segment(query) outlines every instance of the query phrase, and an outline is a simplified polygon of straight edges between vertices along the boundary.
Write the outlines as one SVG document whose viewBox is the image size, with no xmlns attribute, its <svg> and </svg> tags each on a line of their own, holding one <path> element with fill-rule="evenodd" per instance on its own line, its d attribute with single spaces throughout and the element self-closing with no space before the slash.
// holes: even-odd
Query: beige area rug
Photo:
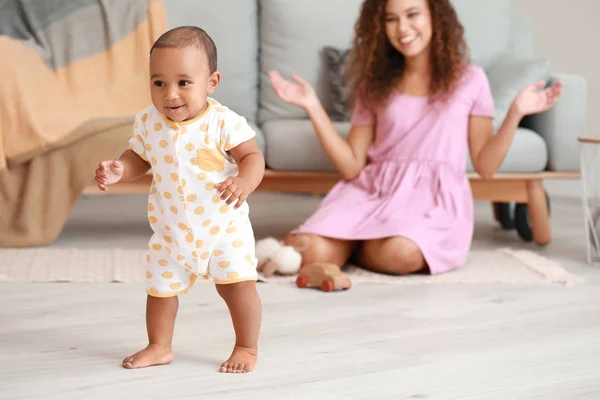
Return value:
<svg viewBox="0 0 600 400">
<path fill-rule="evenodd" d="M 142 282 L 144 278 L 143 268 L 145 260 L 145 249 L 83 249 L 35 248 L 33 249 L 0 249 L 0 282 Z M 367 283 L 380 284 L 423 284 L 446 283 L 472 284 L 495 283 L 518 284 L 569 284 L 584 283 L 583 279 L 566 271 L 557 263 L 530 251 L 505 249 L 493 250 L 475 250 L 471 252 L 465 266 L 454 272 L 435 276 L 423 275 L 415 275 L 398 277 L 373 273 L 353 266 L 348 266 L 345 270 L 351 277 L 353 284 Z M 280 284 L 295 284 L 295 277 L 277 277 L 259 278 L 264 282 Z"/>
</svg>

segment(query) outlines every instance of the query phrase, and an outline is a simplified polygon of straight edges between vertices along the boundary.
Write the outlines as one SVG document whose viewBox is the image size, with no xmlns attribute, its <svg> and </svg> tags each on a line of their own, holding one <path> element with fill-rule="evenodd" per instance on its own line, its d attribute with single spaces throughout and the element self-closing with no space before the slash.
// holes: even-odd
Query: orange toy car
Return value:
<svg viewBox="0 0 600 400">
<path fill-rule="evenodd" d="M 304 266 L 300 269 L 296 283 L 299 288 L 314 287 L 320 287 L 323 292 L 330 292 L 336 290 L 343 290 L 351 288 L 351 281 L 348 275 L 342 272 L 340 267 L 334 264 L 324 263 L 315 263 Z"/>
</svg>

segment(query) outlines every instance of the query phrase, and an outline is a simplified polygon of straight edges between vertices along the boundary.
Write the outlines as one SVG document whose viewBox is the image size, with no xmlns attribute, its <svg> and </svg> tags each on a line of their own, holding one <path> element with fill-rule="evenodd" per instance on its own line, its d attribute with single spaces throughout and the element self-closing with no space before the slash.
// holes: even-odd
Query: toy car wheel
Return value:
<svg viewBox="0 0 600 400">
<path fill-rule="evenodd" d="M 332 292 L 334 289 L 335 288 L 334 283 L 331 279 L 326 279 L 326 280 L 322 282 L 321 287 L 322 291 L 327 292 Z"/>
<path fill-rule="evenodd" d="M 297 287 L 302 288 L 303 288 L 307 287 L 308 281 L 306 277 L 301 275 L 299 275 L 296 281 Z"/>
</svg>

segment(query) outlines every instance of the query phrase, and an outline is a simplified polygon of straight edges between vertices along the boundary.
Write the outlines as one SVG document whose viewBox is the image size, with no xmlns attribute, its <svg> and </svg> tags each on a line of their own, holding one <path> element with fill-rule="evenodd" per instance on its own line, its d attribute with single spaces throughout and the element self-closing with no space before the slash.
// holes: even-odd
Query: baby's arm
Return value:
<svg viewBox="0 0 600 400">
<path fill-rule="evenodd" d="M 126 150 L 118 159 L 105 161 L 100 162 L 96 171 L 96 181 L 100 190 L 107 191 L 109 185 L 122 181 L 131 181 L 137 179 L 148 171 L 151 166 L 132 150 Z"/>
<path fill-rule="evenodd" d="M 144 141 L 145 133 L 145 122 L 149 114 L 140 112 L 136 115 L 133 126 L 133 132 L 132 136 L 129 140 L 130 149 L 123 152 L 117 160 L 101 161 L 96 171 L 96 179 L 99 189 L 103 191 L 107 190 L 109 185 L 113 184 L 121 180 L 130 181 L 137 179 L 144 174 L 150 169 L 150 165 L 147 160 Z"/>
<path fill-rule="evenodd" d="M 125 181 L 129 181 L 136 180 L 147 172 L 150 168 L 150 164 L 133 151 L 132 149 L 127 150 L 120 156 L 118 160 L 122 163 L 124 168 L 124 172 L 121 180 Z"/>
<path fill-rule="evenodd" d="M 248 183 L 250 192 L 253 192 L 258 186 L 263 179 L 265 168 L 265 161 L 262 152 L 254 140 L 247 140 L 229 151 L 236 162 L 239 168 L 238 178 L 242 179 Z"/>
<path fill-rule="evenodd" d="M 237 200 L 235 208 L 239 208 L 244 203 L 246 199 L 258 186 L 263 179 L 265 167 L 265 161 L 262 152 L 254 140 L 250 139 L 229 150 L 229 151 L 239 167 L 239 172 L 237 176 L 227 178 L 224 182 L 215 185 L 217 191 L 221 194 L 221 198 L 226 201 L 227 204 L 231 204 Z"/>
</svg>

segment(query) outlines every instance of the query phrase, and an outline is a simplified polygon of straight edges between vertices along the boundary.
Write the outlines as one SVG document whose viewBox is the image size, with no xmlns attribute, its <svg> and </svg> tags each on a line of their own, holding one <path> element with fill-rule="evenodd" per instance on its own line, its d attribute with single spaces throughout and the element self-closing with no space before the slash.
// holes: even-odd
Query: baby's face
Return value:
<svg viewBox="0 0 600 400">
<path fill-rule="evenodd" d="M 161 113 L 171 120 L 179 122 L 191 119 L 197 116 L 206 109 L 207 101 L 207 96 L 216 90 L 220 76 L 218 72 L 210 73 L 207 57 L 204 51 L 192 46 L 181 48 L 158 48 L 153 51 L 150 61 L 151 98 L 154 105 Z"/>
</svg>

